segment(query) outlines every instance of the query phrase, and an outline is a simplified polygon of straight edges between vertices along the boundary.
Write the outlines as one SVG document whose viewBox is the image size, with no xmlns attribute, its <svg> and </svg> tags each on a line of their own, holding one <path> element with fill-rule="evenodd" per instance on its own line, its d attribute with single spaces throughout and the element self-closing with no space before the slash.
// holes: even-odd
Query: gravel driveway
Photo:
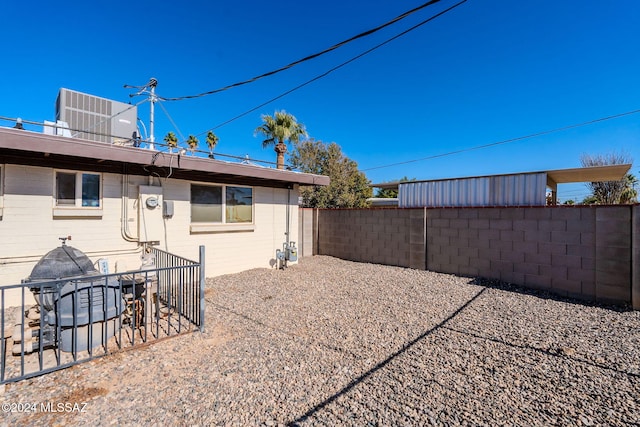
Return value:
<svg viewBox="0 0 640 427">
<path fill-rule="evenodd" d="M 183 335 L 142 349 L 115 354 L 73 368 L 7 386 L 0 399 L 5 402 L 87 403 L 83 412 L 5 414 L 2 425 L 358 425 L 640 425 L 640 312 L 622 311 L 564 301 L 512 287 L 461 277 L 394 267 L 348 262 L 326 256 L 308 258 L 284 271 L 261 269 L 210 279 L 207 283 L 207 332 Z"/>
</svg>

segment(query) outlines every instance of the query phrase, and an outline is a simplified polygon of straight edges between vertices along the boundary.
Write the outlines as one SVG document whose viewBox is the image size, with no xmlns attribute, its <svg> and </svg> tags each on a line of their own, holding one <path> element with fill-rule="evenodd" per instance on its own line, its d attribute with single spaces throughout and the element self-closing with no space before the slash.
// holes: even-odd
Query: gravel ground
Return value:
<svg viewBox="0 0 640 427">
<path fill-rule="evenodd" d="M 351 262 L 320 256 L 306 259 L 284 271 L 259 269 L 207 280 L 206 333 L 191 333 L 137 350 L 118 353 L 76 367 L 7 386 L 0 396 L 2 403 L 87 403 L 68 412 L 5 414 L 1 425 L 358 425 L 640 425 L 640 313 L 561 300 L 507 285 L 437 273 Z"/>
</svg>

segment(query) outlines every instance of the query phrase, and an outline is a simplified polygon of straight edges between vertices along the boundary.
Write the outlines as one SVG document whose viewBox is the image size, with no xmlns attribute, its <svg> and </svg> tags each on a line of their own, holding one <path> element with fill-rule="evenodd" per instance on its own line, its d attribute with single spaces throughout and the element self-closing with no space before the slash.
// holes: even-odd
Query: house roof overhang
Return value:
<svg viewBox="0 0 640 427">
<path fill-rule="evenodd" d="M 370 187 L 385 189 L 398 189 L 399 185 L 405 183 L 436 181 L 477 178 L 485 178 L 495 176 L 499 176 L 546 173 L 548 181 L 557 184 L 568 183 L 614 181 L 622 180 L 631 167 L 631 164 L 620 164 L 618 165 L 612 165 L 563 169 L 544 171 L 528 172 L 508 174 L 481 176 L 466 177 L 417 181 L 401 181 L 370 184 Z"/>
<path fill-rule="evenodd" d="M 302 173 L 192 156 L 184 156 L 134 147 L 129 147 L 65 137 L 48 135 L 22 130 L 7 128 L 0 128 L 0 163 L 18 164 L 136 175 L 148 175 L 198 181 L 222 183 L 232 183 L 266 187 L 291 188 L 293 184 L 327 186 L 330 181 L 328 176 Z"/>
</svg>

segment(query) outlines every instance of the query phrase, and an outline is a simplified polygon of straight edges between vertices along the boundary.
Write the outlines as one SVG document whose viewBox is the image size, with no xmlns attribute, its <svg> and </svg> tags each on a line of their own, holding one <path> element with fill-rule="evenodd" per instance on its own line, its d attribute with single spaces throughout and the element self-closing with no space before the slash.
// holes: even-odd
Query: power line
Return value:
<svg viewBox="0 0 640 427">
<path fill-rule="evenodd" d="M 177 125 L 169 114 L 165 107 L 162 104 L 162 102 L 158 102 L 158 104 L 161 108 L 169 120 L 172 125 L 173 125 L 177 132 L 183 142 L 186 140 Z"/>
<path fill-rule="evenodd" d="M 373 47 L 342 63 L 315 77 L 301 84 L 246 111 L 207 130 L 197 135 L 199 136 L 205 134 L 210 130 L 213 131 L 253 112 L 267 105 L 324 77 L 358 59 L 401 37 L 414 30 L 441 16 L 466 2 L 468 0 L 463 0 L 458 3 L 430 17 Z"/>
<path fill-rule="evenodd" d="M 195 95 L 191 95 L 171 98 L 159 97 L 157 98 L 166 101 L 174 101 L 197 98 L 221 92 L 236 87 L 251 83 L 263 78 L 274 75 L 307 61 L 314 59 L 339 48 L 355 40 L 371 35 L 427 7 L 439 2 L 441 0 L 431 0 L 411 10 L 405 12 L 389 21 L 383 24 L 342 41 L 317 53 L 310 55 L 279 68 L 243 81 L 231 84 L 220 88 Z"/>
<path fill-rule="evenodd" d="M 634 110 L 614 115 L 600 118 L 577 124 L 569 125 L 549 130 L 539 132 L 523 136 L 477 146 L 467 148 L 448 152 L 421 158 L 415 159 L 384 165 L 363 169 L 361 171 L 367 171 L 386 168 L 438 158 L 486 148 L 532 138 L 557 132 L 584 126 L 625 116 L 640 113 L 640 109 Z"/>
</svg>

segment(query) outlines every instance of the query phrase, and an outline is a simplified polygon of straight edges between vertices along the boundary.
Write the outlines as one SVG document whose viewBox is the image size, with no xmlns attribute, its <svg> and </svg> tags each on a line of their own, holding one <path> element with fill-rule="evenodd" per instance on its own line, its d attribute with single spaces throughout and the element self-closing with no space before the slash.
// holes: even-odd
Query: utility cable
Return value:
<svg viewBox="0 0 640 427">
<path fill-rule="evenodd" d="M 158 99 L 166 101 L 174 101 L 197 98 L 221 92 L 236 87 L 248 84 L 269 76 L 271 76 L 291 68 L 304 62 L 314 59 L 339 48 L 355 40 L 371 35 L 427 7 L 439 2 L 441 0 L 431 0 L 411 10 L 405 12 L 389 21 L 383 24 L 342 41 L 332 46 L 317 53 L 310 55 L 279 68 L 243 81 L 235 83 L 213 90 L 194 95 L 183 96 L 170 98 L 158 97 Z"/>
<path fill-rule="evenodd" d="M 320 79 L 368 54 L 416 29 L 441 16 L 466 2 L 468 0 L 463 0 L 458 3 L 428 18 L 400 33 L 363 52 L 317 76 L 301 84 L 242 113 L 197 135 L 199 136 L 205 134 L 210 130 L 215 130 L 253 112 L 271 103 Z"/>
<path fill-rule="evenodd" d="M 576 124 L 569 125 L 553 129 L 518 137 L 491 143 L 443 153 L 421 158 L 368 168 L 362 169 L 363 172 L 373 170 L 385 168 L 423 161 L 462 153 L 491 147 L 532 138 L 557 132 L 584 126 L 630 115 L 640 113 L 640 109 L 633 110 L 610 116 L 600 118 Z"/>
<path fill-rule="evenodd" d="M 184 136 L 166 109 L 162 104 L 162 102 L 158 102 L 157 104 L 159 105 L 167 117 L 178 133 L 182 142 L 185 140 Z"/>
</svg>

